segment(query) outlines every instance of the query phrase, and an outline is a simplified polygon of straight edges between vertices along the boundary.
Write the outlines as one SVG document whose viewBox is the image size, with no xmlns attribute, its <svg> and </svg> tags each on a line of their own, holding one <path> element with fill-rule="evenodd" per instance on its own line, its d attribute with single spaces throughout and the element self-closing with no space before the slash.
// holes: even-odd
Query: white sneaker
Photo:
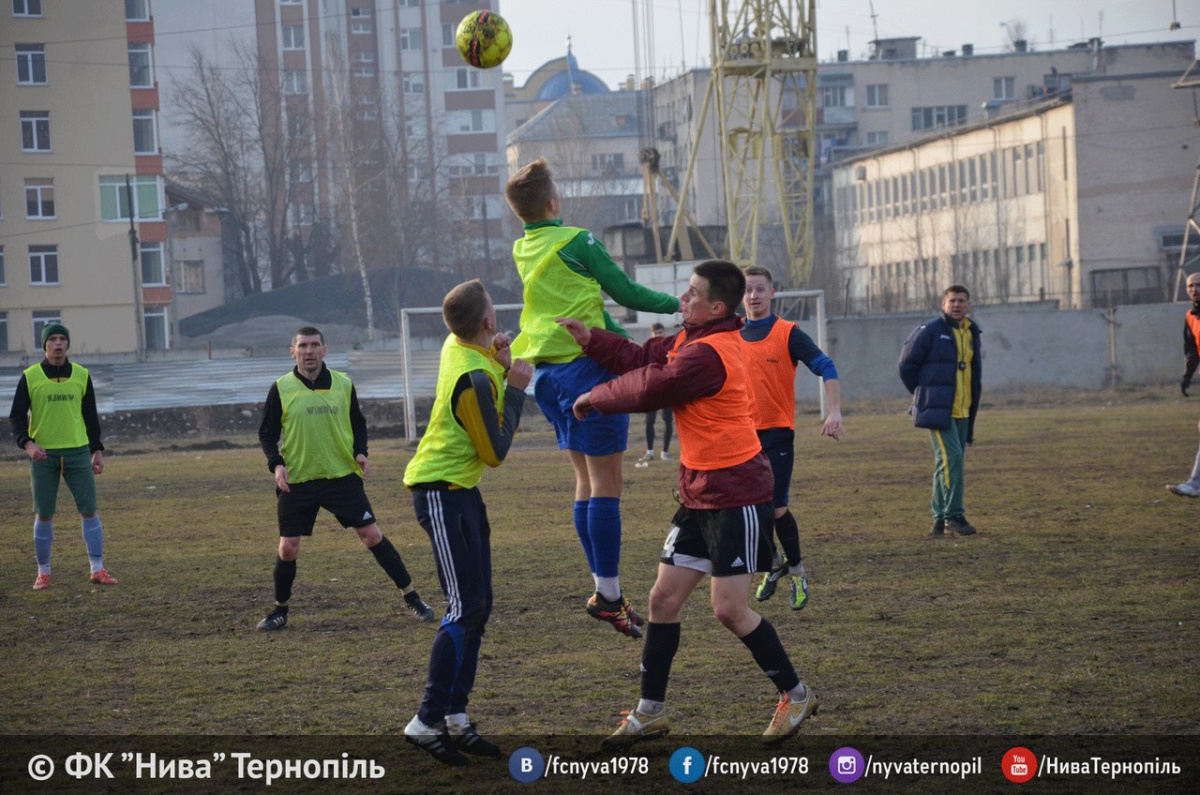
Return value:
<svg viewBox="0 0 1200 795">
<path fill-rule="evenodd" d="M 648 450 L 644 455 L 637 459 L 639 461 L 649 462 L 649 461 L 653 460 L 654 456 L 653 452 Z"/>
<path fill-rule="evenodd" d="M 1180 496 L 1195 498 L 1200 498 L 1200 488 L 1191 485 L 1189 481 L 1173 485 L 1167 485 L 1166 488 L 1173 493 Z"/>
<path fill-rule="evenodd" d="M 675 459 L 666 451 L 661 452 L 661 460 L 666 461 L 672 461 Z"/>
</svg>

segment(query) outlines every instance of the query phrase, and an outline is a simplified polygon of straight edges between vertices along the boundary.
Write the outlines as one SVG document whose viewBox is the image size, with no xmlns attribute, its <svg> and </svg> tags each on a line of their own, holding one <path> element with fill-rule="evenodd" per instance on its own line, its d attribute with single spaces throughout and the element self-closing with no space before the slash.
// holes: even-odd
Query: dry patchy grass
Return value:
<svg viewBox="0 0 1200 795">
<path fill-rule="evenodd" d="M 1162 486 L 1183 476 L 1196 450 L 1195 405 L 1131 391 L 1049 400 L 1026 396 L 985 407 L 968 461 L 968 515 L 982 532 L 968 539 L 928 537 L 929 442 L 893 404 L 847 411 L 848 437 L 836 444 L 817 437 L 815 415 L 801 415 L 793 500 L 813 584 L 811 605 L 795 615 L 778 598 L 760 608 L 778 629 L 802 676 L 822 695 L 823 711 L 805 730 L 811 734 L 1197 733 L 1200 728 L 1200 636 L 1196 623 L 1199 503 L 1170 496 Z M 397 734 L 418 705 L 433 627 L 415 623 L 372 558 L 326 514 L 302 549 L 291 623 L 282 633 L 258 633 L 254 626 L 270 606 L 275 540 L 273 485 L 252 438 L 229 449 L 113 453 L 99 486 L 109 565 L 123 583 L 114 589 L 90 586 L 77 520 L 64 510 L 56 527 L 53 588 L 35 594 L 26 468 L 13 450 L 0 473 L 0 616 L 6 673 L 1 718 L 8 732 L 22 734 Z M 496 606 L 484 644 L 472 715 L 494 731 L 535 734 L 606 733 L 637 697 L 640 645 L 583 614 L 591 583 L 569 518 L 571 470 L 536 417 L 504 467 L 486 474 L 482 486 L 494 527 Z M 756 734 L 768 720 L 774 693 L 743 647 L 714 621 L 703 586 L 688 605 L 669 695 L 677 724 L 702 733 Z M 626 462 L 623 568 L 626 593 L 643 608 L 672 509 L 673 466 L 657 462 L 640 471 Z M 367 493 L 429 602 L 439 597 L 428 541 L 416 522 L 400 477 L 411 452 L 398 440 L 377 440 Z"/>
</svg>

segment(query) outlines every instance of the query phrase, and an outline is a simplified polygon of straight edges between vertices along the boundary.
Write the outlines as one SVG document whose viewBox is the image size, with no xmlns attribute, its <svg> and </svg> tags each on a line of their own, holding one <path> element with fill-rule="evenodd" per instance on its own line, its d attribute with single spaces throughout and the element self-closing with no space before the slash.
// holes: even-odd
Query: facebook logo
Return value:
<svg viewBox="0 0 1200 795">
<path fill-rule="evenodd" d="M 692 747 L 681 747 L 672 754 L 669 763 L 669 771 L 677 781 L 687 784 L 693 783 L 703 776 L 705 769 L 705 763 L 703 755 L 696 749 Z"/>
</svg>

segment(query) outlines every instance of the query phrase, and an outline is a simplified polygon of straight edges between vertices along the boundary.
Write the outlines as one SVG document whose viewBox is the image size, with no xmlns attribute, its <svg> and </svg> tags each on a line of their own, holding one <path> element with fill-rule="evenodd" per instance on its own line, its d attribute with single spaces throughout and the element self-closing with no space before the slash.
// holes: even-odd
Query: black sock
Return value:
<svg viewBox="0 0 1200 795">
<path fill-rule="evenodd" d="M 791 512 L 786 510 L 783 515 L 775 520 L 775 532 L 783 549 L 786 563 L 790 566 L 798 565 L 802 559 L 800 546 L 798 526 Z"/>
<path fill-rule="evenodd" d="M 680 623 L 663 623 L 649 622 L 646 627 L 642 658 L 641 699 L 664 702 L 673 659 L 680 645 L 681 629 Z"/>
<path fill-rule="evenodd" d="M 295 560 L 287 561 L 277 557 L 273 575 L 275 599 L 278 605 L 286 605 L 290 600 L 297 569 L 297 564 Z"/>
<path fill-rule="evenodd" d="M 382 536 L 380 542 L 374 546 L 369 548 L 379 564 L 401 590 L 407 589 L 412 583 L 412 579 L 406 568 L 398 551 L 386 536 Z"/>
<path fill-rule="evenodd" d="M 751 652 L 756 662 L 772 681 L 780 692 L 790 691 L 799 684 L 799 678 L 772 624 L 763 617 L 758 627 L 740 639 Z"/>
</svg>

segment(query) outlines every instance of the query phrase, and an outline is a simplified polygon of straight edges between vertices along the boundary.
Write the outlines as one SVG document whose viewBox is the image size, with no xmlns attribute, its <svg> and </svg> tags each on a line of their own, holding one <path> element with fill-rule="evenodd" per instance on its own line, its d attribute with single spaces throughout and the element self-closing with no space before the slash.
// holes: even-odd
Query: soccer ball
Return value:
<svg viewBox="0 0 1200 795">
<path fill-rule="evenodd" d="M 481 10 L 467 15 L 459 24 L 456 34 L 456 44 L 461 56 L 469 64 L 480 69 L 489 69 L 500 65 L 509 54 L 512 44 L 512 35 L 508 24 L 503 18 L 491 11 Z"/>
</svg>

